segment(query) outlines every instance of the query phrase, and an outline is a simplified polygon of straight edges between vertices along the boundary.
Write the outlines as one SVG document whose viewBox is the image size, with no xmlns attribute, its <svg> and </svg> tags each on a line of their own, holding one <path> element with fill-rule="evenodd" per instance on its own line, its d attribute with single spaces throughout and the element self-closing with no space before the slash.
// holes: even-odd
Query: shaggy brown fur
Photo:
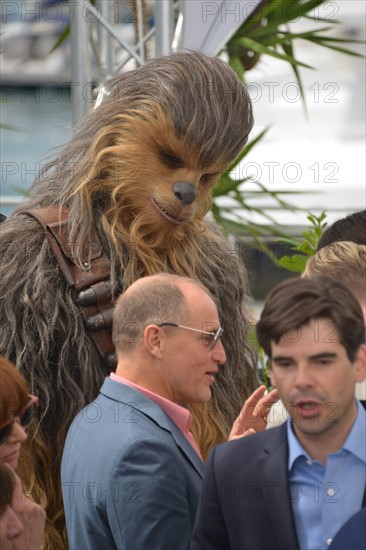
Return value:
<svg viewBox="0 0 366 550">
<path fill-rule="evenodd" d="M 229 360 L 215 383 L 212 400 L 207 406 L 193 406 L 194 430 L 204 456 L 213 445 L 225 439 L 232 423 L 245 399 L 257 385 L 255 365 L 246 338 L 247 321 L 243 309 L 246 287 L 246 271 L 216 225 L 205 217 L 211 206 L 211 188 L 217 182 L 220 172 L 232 162 L 244 145 L 252 126 L 252 113 L 247 91 L 228 66 L 219 60 L 196 53 L 173 55 L 148 62 L 145 66 L 117 77 L 109 84 L 109 95 L 83 121 L 74 138 L 64 149 L 56 160 L 48 165 L 33 186 L 26 208 L 55 204 L 69 207 L 69 238 L 74 245 L 75 261 L 80 264 L 83 250 L 90 245 L 93 230 L 97 231 L 112 265 L 111 280 L 114 297 L 139 277 L 165 271 L 196 278 L 206 285 L 215 297 L 224 329 L 223 343 Z M 79 409 L 94 399 L 108 371 L 84 327 L 73 290 L 67 287 L 40 225 L 33 219 L 15 212 L 1 227 L 1 330 L 0 352 L 15 361 L 41 402 L 37 432 L 28 440 L 34 456 L 34 474 L 30 475 L 32 462 L 30 451 L 23 459 L 22 474 L 30 491 L 46 510 L 49 521 L 47 547 L 53 550 L 66 546 L 59 474 L 64 439 L 71 421 Z M 190 183 L 196 193 L 193 201 L 186 205 L 174 191 L 176 182 Z"/>
</svg>

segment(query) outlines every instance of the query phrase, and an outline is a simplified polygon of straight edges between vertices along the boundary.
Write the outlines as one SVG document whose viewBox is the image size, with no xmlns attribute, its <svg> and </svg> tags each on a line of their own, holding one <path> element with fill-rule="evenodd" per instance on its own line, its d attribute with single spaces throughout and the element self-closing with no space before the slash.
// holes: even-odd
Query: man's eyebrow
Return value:
<svg viewBox="0 0 366 550">
<path fill-rule="evenodd" d="M 202 331 L 205 332 L 215 334 L 218 330 L 220 326 L 219 324 L 211 323 L 203 323 L 203 326 Z"/>
<path fill-rule="evenodd" d="M 314 360 L 319 359 L 329 359 L 338 357 L 337 353 L 333 352 L 324 352 L 322 353 L 321 353 L 309 356 L 308 359 Z M 272 356 L 271 361 L 276 361 L 291 360 L 295 359 L 291 356 L 282 356 L 278 355 L 276 356 Z"/>
<path fill-rule="evenodd" d="M 335 358 L 338 356 L 337 353 L 333 352 L 324 352 L 322 353 L 316 354 L 309 357 L 311 359 L 326 359 Z"/>
<path fill-rule="evenodd" d="M 275 361 L 292 360 L 293 360 L 293 357 L 291 356 L 282 356 L 276 355 L 278 356 L 272 356 L 271 360 L 272 362 Z"/>
</svg>

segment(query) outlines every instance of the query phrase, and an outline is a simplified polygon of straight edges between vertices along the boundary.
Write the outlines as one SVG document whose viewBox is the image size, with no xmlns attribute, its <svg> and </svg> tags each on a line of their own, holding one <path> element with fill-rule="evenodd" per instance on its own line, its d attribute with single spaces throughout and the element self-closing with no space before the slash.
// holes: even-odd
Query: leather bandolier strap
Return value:
<svg viewBox="0 0 366 550">
<path fill-rule="evenodd" d="M 21 211 L 20 214 L 31 216 L 38 221 L 43 228 L 47 239 L 61 271 L 69 287 L 75 289 L 75 303 L 79 307 L 85 322 L 86 327 L 104 361 L 110 370 L 114 369 L 116 365 L 116 357 L 112 337 L 112 322 L 113 304 L 111 295 L 110 278 L 111 267 L 110 262 L 103 250 L 100 240 L 95 233 L 91 239 L 90 246 L 84 248 L 81 267 L 74 262 L 73 247 L 69 239 L 68 228 L 68 210 L 64 206 L 61 210 L 57 205 Z"/>
</svg>

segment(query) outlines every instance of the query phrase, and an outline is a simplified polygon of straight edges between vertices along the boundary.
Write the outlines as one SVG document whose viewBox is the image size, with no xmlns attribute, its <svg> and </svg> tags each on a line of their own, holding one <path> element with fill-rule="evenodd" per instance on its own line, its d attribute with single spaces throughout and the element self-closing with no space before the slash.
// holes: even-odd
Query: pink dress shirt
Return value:
<svg viewBox="0 0 366 550">
<path fill-rule="evenodd" d="M 202 460 L 202 457 L 197 443 L 193 435 L 189 429 L 192 422 L 192 415 L 187 409 L 177 404 L 130 381 L 111 372 L 110 378 L 115 381 L 130 386 L 153 401 L 165 412 L 178 427 Z"/>
</svg>

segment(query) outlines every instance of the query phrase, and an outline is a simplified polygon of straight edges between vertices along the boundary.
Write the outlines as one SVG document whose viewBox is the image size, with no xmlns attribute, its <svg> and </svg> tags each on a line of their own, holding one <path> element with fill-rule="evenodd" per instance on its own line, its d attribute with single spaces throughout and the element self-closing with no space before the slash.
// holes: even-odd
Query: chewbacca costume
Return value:
<svg viewBox="0 0 366 550">
<path fill-rule="evenodd" d="M 242 309 L 247 285 L 245 269 L 215 224 L 205 217 L 211 206 L 211 190 L 222 172 L 234 160 L 245 144 L 253 122 L 250 101 L 245 87 L 224 62 L 198 53 L 180 53 L 150 61 L 142 67 L 113 78 L 101 104 L 87 115 L 58 157 L 47 165 L 33 185 L 28 201 L 1 225 L 1 300 L 0 315 L 1 331 L 0 352 L 15 362 L 40 400 L 40 406 L 20 466 L 20 474 L 32 496 L 46 509 L 48 519 L 45 547 L 54 550 L 67 547 L 60 486 L 60 463 L 67 429 L 77 412 L 96 397 L 103 380 L 112 370 L 90 329 L 98 316 L 102 323 L 93 329 L 98 333 L 109 332 L 108 322 L 112 301 L 137 278 L 159 272 L 169 272 L 198 279 L 209 288 L 216 299 L 224 332 L 223 342 L 227 355 L 227 363 L 218 376 L 210 403 L 191 407 L 194 418 L 193 430 L 205 457 L 211 446 L 224 440 L 244 401 L 257 386 L 255 363 L 246 340 L 247 320 Z M 67 278 L 61 266 L 63 259 L 89 283 L 95 282 L 92 265 L 100 255 L 107 263 L 107 273 L 101 270 L 104 303 L 85 315 L 79 287 Z M 36 218 L 41 208 L 54 218 L 52 231 Z"/>
</svg>

